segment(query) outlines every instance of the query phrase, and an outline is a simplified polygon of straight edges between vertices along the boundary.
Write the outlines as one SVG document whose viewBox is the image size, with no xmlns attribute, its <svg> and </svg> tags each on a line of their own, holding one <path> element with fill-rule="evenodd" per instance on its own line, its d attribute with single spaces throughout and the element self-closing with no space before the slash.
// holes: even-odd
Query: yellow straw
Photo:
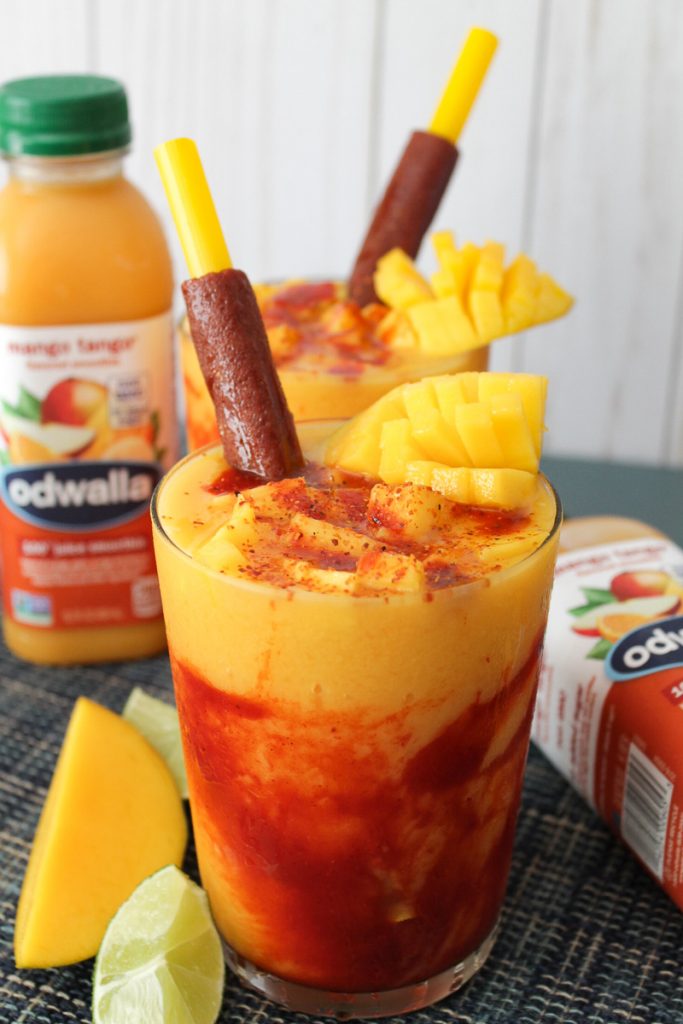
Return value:
<svg viewBox="0 0 683 1024">
<path fill-rule="evenodd" d="M 187 263 L 190 276 L 195 278 L 231 267 L 231 261 L 196 145 L 191 139 L 179 138 L 164 143 L 156 147 L 154 154 Z"/>
<path fill-rule="evenodd" d="M 487 30 L 474 27 L 470 32 L 449 79 L 429 126 L 429 132 L 443 137 L 455 144 L 459 137 L 484 78 L 498 43 L 497 37 Z"/>
</svg>

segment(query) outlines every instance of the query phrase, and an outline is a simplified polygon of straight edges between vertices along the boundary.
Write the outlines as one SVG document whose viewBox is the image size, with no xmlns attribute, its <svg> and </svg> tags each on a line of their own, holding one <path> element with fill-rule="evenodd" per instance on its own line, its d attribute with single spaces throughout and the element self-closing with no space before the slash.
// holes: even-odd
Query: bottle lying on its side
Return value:
<svg viewBox="0 0 683 1024">
<path fill-rule="evenodd" d="M 659 531 L 636 520 L 603 516 L 572 519 L 563 525 L 532 736 L 536 744 L 612 828 L 678 905 L 683 907 L 683 877 L 680 836 L 683 803 L 683 551 Z"/>
</svg>

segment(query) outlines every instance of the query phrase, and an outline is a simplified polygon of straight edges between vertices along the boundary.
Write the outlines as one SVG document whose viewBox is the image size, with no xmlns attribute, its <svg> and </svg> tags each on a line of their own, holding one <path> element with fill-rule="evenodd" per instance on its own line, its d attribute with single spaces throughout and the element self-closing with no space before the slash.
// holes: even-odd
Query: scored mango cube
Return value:
<svg viewBox="0 0 683 1024">
<path fill-rule="evenodd" d="M 413 305 L 406 312 L 417 338 L 419 348 L 426 354 L 435 355 L 453 354 L 480 347 L 482 343 L 474 329 L 457 295 L 451 295 L 446 297 Z"/>
<path fill-rule="evenodd" d="M 399 484 L 405 482 L 405 467 L 408 462 L 423 457 L 423 454 L 414 441 L 409 420 L 405 418 L 384 423 L 381 430 L 380 443 L 381 450 L 378 475 L 381 480 L 388 484 Z"/>
<path fill-rule="evenodd" d="M 454 290 L 447 293 L 457 295 L 461 301 L 465 300 L 473 272 L 479 257 L 479 248 L 472 243 L 466 243 L 461 249 L 457 250 L 452 232 L 448 231 L 439 231 L 432 234 L 432 241 L 440 271 L 445 272 L 449 277 L 437 278 L 439 282 L 450 280 Z"/>
<path fill-rule="evenodd" d="M 410 258 L 402 249 L 394 248 L 380 258 L 375 271 L 373 281 L 377 295 L 385 304 L 394 308 L 405 309 L 417 303 L 424 302 L 434 297 L 430 285 L 419 272 Z"/>
<path fill-rule="evenodd" d="M 475 330 L 482 343 L 487 343 L 505 333 L 505 325 L 501 303 L 497 292 L 484 289 L 474 289 L 469 292 L 468 299 L 468 311 Z"/>
<path fill-rule="evenodd" d="M 451 500 L 484 508 L 501 509 L 512 509 L 526 507 L 531 504 L 537 485 L 537 475 L 523 471 L 503 467 L 497 468 L 437 467 L 432 472 L 432 488 L 442 493 Z"/>
<path fill-rule="evenodd" d="M 533 437 L 524 410 L 521 397 L 518 393 L 510 392 L 504 394 L 493 395 L 490 400 L 490 410 L 494 429 L 502 450 L 506 466 L 534 473 L 538 471 L 538 458 Z"/>
<path fill-rule="evenodd" d="M 567 292 L 547 273 L 540 273 L 538 281 L 538 286 L 534 316 L 534 322 L 538 324 L 550 321 L 566 314 L 572 306 L 574 301 L 571 295 Z"/>
<path fill-rule="evenodd" d="M 539 276 L 534 262 L 523 254 L 519 254 L 510 264 L 504 275 L 501 298 L 506 331 L 512 333 L 525 329 L 535 322 L 537 295 L 539 284 Z"/>
<path fill-rule="evenodd" d="M 502 373 L 488 372 L 479 375 L 478 386 L 480 400 L 490 400 L 495 394 L 519 393 L 530 430 L 537 456 L 540 457 L 544 429 L 544 418 L 547 389 L 547 378 L 540 375 L 517 373 Z"/>
<path fill-rule="evenodd" d="M 440 230 L 432 233 L 431 237 L 431 241 L 438 264 L 443 269 L 448 269 L 455 259 L 457 254 L 457 249 L 453 232 L 449 230 Z"/>
<path fill-rule="evenodd" d="M 499 292 L 503 283 L 503 269 L 505 249 L 501 243 L 493 242 L 487 242 L 480 250 L 476 264 L 473 269 L 470 284 L 471 290 L 485 290 Z"/>
<path fill-rule="evenodd" d="M 471 467 L 453 467 L 445 465 L 436 465 L 432 468 L 431 477 L 431 485 L 432 489 L 443 495 L 451 501 L 462 504 L 473 504 L 472 473 Z"/>
<path fill-rule="evenodd" d="M 438 298 L 444 298 L 449 296 L 458 294 L 455 277 L 451 271 L 447 269 L 441 268 L 431 274 L 430 279 L 431 286 L 435 296 Z"/>
<path fill-rule="evenodd" d="M 454 465 L 470 465 L 470 460 L 466 450 L 459 437 L 454 425 L 449 424 L 436 406 L 435 395 L 432 389 L 426 395 L 422 386 L 425 381 L 414 385 L 406 385 L 403 390 L 403 396 L 414 439 L 428 458 Z"/>
<path fill-rule="evenodd" d="M 440 376 L 432 379 L 432 385 L 436 394 L 438 407 L 444 418 L 449 423 L 455 424 L 455 408 L 461 404 L 479 400 L 479 373 L 475 371 L 467 371 L 457 374 Z"/>
<path fill-rule="evenodd" d="M 381 398 L 363 412 L 354 417 L 334 434 L 325 452 L 325 461 L 327 465 L 335 465 L 348 471 L 371 476 L 378 476 L 380 456 L 380 440 L 382 427 L 385 422 L 405 415 L 400 388 L 396 388 Z"/>
<path fill-rule="evenodd" d="M 495 431 L 489 405 L 482 402 L 473 402 L 455 407 L 455 426 L 472 465 L 478 467 L 503 467 L 505 463 L 503 451 Z"/>
<path fill-rule="evenodd" d="M 438 468 L 443 468 L 443 464 L 435 461 L 420 459 L 406 463 L 406 481 L 427 488 L 432 488 L 432 478 L 434 470 Z"/>
</svg>

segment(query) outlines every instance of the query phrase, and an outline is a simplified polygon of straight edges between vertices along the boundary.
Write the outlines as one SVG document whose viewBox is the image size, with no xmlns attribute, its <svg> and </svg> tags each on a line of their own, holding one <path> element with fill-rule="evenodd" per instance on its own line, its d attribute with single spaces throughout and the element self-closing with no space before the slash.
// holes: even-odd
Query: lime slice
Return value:
<svg viewBox="0 0 683 1024">
<path fill-rule="evenodd" d="M 205 892 L 172 864 L 142 882 L 121 906 L 109 924 L 96 959 L 93 982 L 93 1024 L 214 1024 L 221 1008 L 225 967 L 220 939 L 212 920 Z"/>
<path fill-rule="evenodd" d="M 186 800 L 188 796 L 187 783 L 177 711 L 173 706 L 150 695 L 140 688 L 136 686 L 131 692 L 122 713 L 123 718 L 129 721 L 140 732 L 165 760 L 178 786 L 181 796 Z"/>
</svg>

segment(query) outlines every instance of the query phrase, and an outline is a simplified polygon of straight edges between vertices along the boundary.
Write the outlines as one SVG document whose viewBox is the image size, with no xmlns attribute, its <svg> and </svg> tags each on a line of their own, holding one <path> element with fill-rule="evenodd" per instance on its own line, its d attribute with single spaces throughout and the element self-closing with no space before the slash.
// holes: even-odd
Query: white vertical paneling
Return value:
<svg viewBox="0 0 683 1024">
<path fill-rule="evenodd" d="M 0 74 L 3 79 L 37 73 L 94 70 L 121 78 L 128 87 L 136 136 L 128 172 L 158 207 L 168 227 L 180 278 L 185 273 L 152 157 L 155 143 L 180 134 L 193 135 L 200 146 L 234 259 L 255 277 L 343 273 L 350 267 L 371 210 L 411 129 L 427 124 L 454 59 L 471 25 L 480 24 L 499 34 L 500 47 L 461 141 L 462 156 L 435 224 L 453 227 L 460 239 L 500 238 L 512 253 L 523 247 L 577 296 L 577 306 L 568 319 L 493 345 L 493 366 L 547 373 L 551 381 L 548 451 L 683 465 L 683 6 L 680 0 L 515 0 L 209 0 L 1 0 L 0 5 Z"/>
<path fill-rule="evenodd" d="M 88 71 L 89 59 L 87 7 L 88 0 L 64 0 L 58 5 L 51 0 L 4 0 L 0 5 L 0 82 L 36 74 L 79 72 Z M 0 161 L 0 187 L 6 182 L 6 170 Z"/>
<path fill-rule="evenodd" d="M 87 71 L 89 62 L 87 9 L 89 0 L 61 0 L 57 3 L 52 0 L 3 0 L 0 4 L 0 81 L 37 74 L 79 72 Z"/>
<path fill-rule="evenodd" d="M 100 1 L 97 8 L 97 59 L 99 71 L 117 74 L 128 84 L 137 130 L 131 173 L 166 216 L 161 190 L 151 158 L 152 145 L 166 138 L 187 133 L 198 141 L 234 261 L 256 278 L 344 272 L 362 219 L 366 190 L 366 143 L 369 132 L 375 5 L 359 0 L 323 4 L 312 0 L 249 0 L 166 0 L 162 18 L 157 4 L 126 0 L 114 4 Z"/>
<path fill-rule="evenodd" d="M 496 239 L 505 243 L 511 256 L 521 248 L 530 141 L 534 76 L 541 5 L 539 0 L 463 0 L 457 4 L 433 0 L 387 0 L 386 9 L 378 127 L 378 179 L 374 183 L 375 199 L 380 194 L 412 129 L 427 127 L 455 60 L 471 26 L 490 28 L 499 38 L 499 46 L 459 143 L 460 159 L 433 226 L 453 229 L 459 241 Z M 513 342 L 506 340 L 494 344 L 491 357 L 497 369 L 509 368 L 513 355 Z M 424 245 L 419 262 L 428 270 L 434 265 L 429 245 Z"/>
<path fill-rule="evenodd" d="M 683 5 L 677 0 L 660 0 L 655 4 L 602 0 L 576 0 L 552 5 L 545 63 L 546 75 L 541 112 L 539 159 L 531 236 L 533 252 L 579 296 L 572 316 L 548 331 L 530 332 L 525 343 L 525 367 L 550 376 L 550 451 L 655 462 L 667 456 L 666 428 L 672 421 L 672 406 L 681 403 L 681 378 L 677 396 L 668 385 L 675 362 L 676 296 L 680 281 L 683 220 Z"/>
</svg>

